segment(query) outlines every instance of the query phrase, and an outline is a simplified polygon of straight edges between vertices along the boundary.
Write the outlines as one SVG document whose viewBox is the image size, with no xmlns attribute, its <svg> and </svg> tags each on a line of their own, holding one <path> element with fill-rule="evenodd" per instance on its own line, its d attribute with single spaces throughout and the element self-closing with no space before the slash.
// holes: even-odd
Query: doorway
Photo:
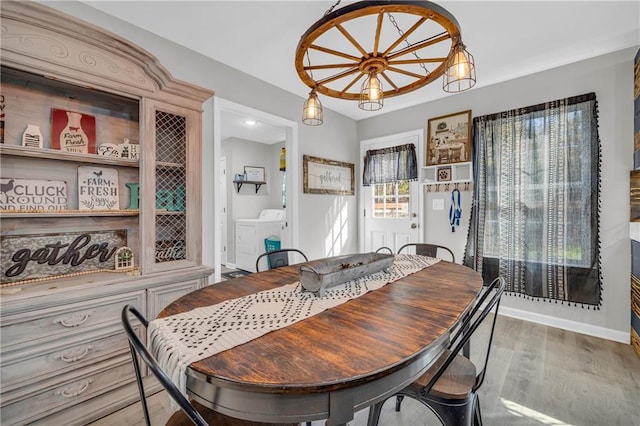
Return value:
<svg viewBox="0 0 640 426">
<path fill-rule="evenodd" d="M 214 164 L 219 165 L 222 158 L 222 144 L 223 136 L 228 137 L 229 133 L 225 131 L 232 125 L 224 118 L 232 115 L 249 117 L 258 122 L 271 126 L 281 127 L 284 131 L 286 155 L 286 172 L 287 176 L 285 192 L 286 202 L 286 226 L 283 232 L 283 242 L 294 247 L 298 245 L 298 180 L 291 177 L 298 176 L 299 167 L 298 160 L 298 126 L 296 122 L 220 98 L 214 96 L 214 148 Z M 217 190 L 214 195 L 215 206 L 214 211 L 214 269 L 213 282 L 220 282 L 224 243 L 229 248 L 228 239 L 233 237 L 227 232 L 227 241 L 223 241 L 224 233 L 222 229 L 222 222 L 232 223 L 234 218 L 228 217 L 229 207 L 225 205 L 224 212 L 222 207 L 227 201 L 222 199 L 223 191 Z M 228 185 L 229 176 L 233 176 L 235 172 L 227 170 L 226 184 L 221 173 L 214 173 L 214 188 L 219 188 L 223 185 Z M 280 191 L 279 188 L 273 188 L 274 191 Z M 227 168 L 231 166 L 227 162 Z M 227 215 L 224 219 L 221 215 Z"/>
<path fill-rule="evenodd" d="M 361 252 L 371 252 L 383 246 L 389 247 L 394 253 L 403 245 L 410 242 L 422 242 L 422 234 L 421 228 L 423 221 L 423 198 L 422 189 L 419 181 L 404 181 L 398 183 L 378 184 L 360 188 L 360 213 L 359 246 Z M 360 142 L 360 158 L 364 159 L 367 150 L 384 148 L 407 144 L 414 144 L 419 165 L 422 157 L 423 134 L 421 130 L 408 132 Z M 361 163 L 361 171 L 365 167 Z"/>
</svg>

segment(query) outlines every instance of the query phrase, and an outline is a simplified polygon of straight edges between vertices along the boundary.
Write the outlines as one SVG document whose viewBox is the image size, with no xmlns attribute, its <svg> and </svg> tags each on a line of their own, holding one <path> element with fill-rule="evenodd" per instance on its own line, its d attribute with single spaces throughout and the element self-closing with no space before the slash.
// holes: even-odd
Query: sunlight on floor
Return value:
<svg viewBox="0 0 640 426">
<path fill-rule="evenodd" d="M 570 426 L 562 421 L 546 415 L 516 403 L 512 401 L 507 400 L 503 398 L 500 398 L 501 401 L 506 408 L 508 412 L 514 415 L 521 417 L 526 417 L 539 422 L 544 425 L 565 426 Z"/>
</svg>

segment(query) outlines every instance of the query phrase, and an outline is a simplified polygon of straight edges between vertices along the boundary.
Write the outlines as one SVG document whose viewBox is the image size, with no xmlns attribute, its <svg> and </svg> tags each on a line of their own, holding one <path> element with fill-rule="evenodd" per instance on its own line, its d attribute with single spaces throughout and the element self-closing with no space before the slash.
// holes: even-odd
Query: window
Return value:
<svg viewBox="0 0 640 426">
<path fill-rule="evenodd" d="M 600 304 L 599 237 L 598 214 L 600 149 L 597 122 L 597 105 L 594 93 L 482 117 L 474 118 L 475 187 L 470 238 L 468 242 L 465 263 L 481 271 L 487 283 L 500 274 L 506 278 L 508 291 L 538 297 L 596 305 Z"/>
<path fill-rule="evenodd" d="M 373 197 L 373 207 L 372 209 L 374 218 L 409 218 L 409 181 L 403 180 L 395 183 L 376 184 L 372 185 Z"/>
</svg>

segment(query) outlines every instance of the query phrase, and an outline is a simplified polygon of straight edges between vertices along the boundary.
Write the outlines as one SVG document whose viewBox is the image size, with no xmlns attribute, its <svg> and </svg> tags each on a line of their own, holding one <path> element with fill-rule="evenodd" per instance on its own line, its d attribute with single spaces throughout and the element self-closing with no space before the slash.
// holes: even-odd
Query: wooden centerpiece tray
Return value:
<svg viewBox="0 0 640 426">
<path fill-rule="evenodd" d="M 302 265 L 299 269 L 299 276 L 301 284 L 304 290 L 312 292 L 322 297 L 328 288 L 338 285 L 357 278 L 375 273 L 389 268 L 393 263 L 394 259 L 394 255 L 390 254 L 376 253 L 369 253 L 340 256 L 329 259 L 327 261 L 312 265 Z"/>
</svg>

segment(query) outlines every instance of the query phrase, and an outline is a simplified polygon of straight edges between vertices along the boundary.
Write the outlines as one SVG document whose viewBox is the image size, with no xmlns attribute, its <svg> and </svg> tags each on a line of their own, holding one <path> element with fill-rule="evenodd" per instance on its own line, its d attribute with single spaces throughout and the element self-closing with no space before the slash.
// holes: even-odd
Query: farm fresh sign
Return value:
<svg viewBox="0 0 640 426">
<path fill-rule="evenodd" d="M 44 211 L 66 210 L 67 206 L 67 187 L 66 182 L 62 181 L 9 178 L 0 178 L 0 211 L 9 212 Z"/>
<path fill-rule="evenodd" d="M 118 169 L 81 166 L 78 169 L 78 200 L 79 210 L 119 210 L 118 182 Z"/>
</svg>

